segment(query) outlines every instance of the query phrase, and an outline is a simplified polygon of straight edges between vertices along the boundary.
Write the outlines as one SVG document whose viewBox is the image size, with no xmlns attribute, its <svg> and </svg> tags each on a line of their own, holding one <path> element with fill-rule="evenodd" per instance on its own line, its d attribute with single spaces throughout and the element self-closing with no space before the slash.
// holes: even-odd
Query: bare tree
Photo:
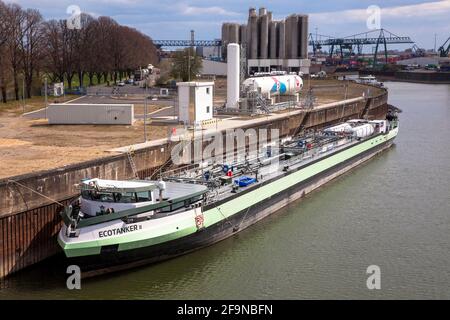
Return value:
<svg viewBox="0 0 450 320">
<path fill-rule="evenodd" d="M 89 84 L 93 85 L 94 76 L 98 77 L 96 82 L 106 81 L 109 75 L 116 81 L 118 77 L 122 78 L 125 74 L 129 75 L 138 67 L 157 63 L 157 51 L 150 38 L 135 29 L 120 25 L 110 17 L 100 17 L 96 19 L 86 14 L 81 15 L 81 29 L 68 28 L 66 20 L 52 20 L 45 22 L 38 10 L 29 9 L 24 10 L 17 4 L 6 4 L 0 0 L 0 92 L 5 103 L 9 83 L 14 87 L 15 99 L 19 99 L 19 80 L 23 77 L 25 84 L 26 97 L 31 97 L 34 78 L 39 80 L 39 73 L 44 71 L 51 81 L 67 81 L 69 89 L 72 88 L 74 75 L 78 75 L 82 87 L 85 73 L 89 78 Z"/>
<path fill-rule="evenodd" d="M 9 35 L 7 43 L 8 47 L 8 54 L 10 66 L 12 70 L 13 83 L 15 96 L 15 100 L 19 100 L 19 84 L 18 77 L 22 70 L 22 57 L 20 49 L 20 44 L 22 39 L 24 35 L 23 33 L 24 31 L 23 27 L 25 18 L 26 18 L 25 13 L 19 5 L 15 4 L 12 4 L 7 7 L 6 19 L 8 27 L 8 35 Z"/>
<path fill-rule="evenodd" d="M 49 75 L 52 82 L 64 82 L 64 78 L 66 70 L 65 67 L 65 63 L 63 53 L 63 46 L 62 31 L 60 22 L 54 20 L 50 20 L 44 24 L 43 29 L 44 36 L 45 41 L 43 42 L 45 55 L 44 56 L 44 67 Z"/>
<path fill-rule="evenodd" d="M 25 12 L 25 18 L 23 22 L 23 36 L 20 42 L 20 46 L 22 57 L 23 70 L 25 79 L 26 94 L 28 98 L 31 98 L 31 94 L 33 78 L 33 75 L 35 71 L 42 53 L 42 27 L 42 17 L 38 10 L 28 9 Z"/>
<path fill-rule="evenodd" d="M 4 58 L 5 52 L 5 45 L 8 39 L 7 35 L 7 31 L 6 10 L 6 5 L 0 0 L 0 89 L 2 101 L 6 104 L 6 81 L 5 68 L 6 70 Z"/>
</svg>

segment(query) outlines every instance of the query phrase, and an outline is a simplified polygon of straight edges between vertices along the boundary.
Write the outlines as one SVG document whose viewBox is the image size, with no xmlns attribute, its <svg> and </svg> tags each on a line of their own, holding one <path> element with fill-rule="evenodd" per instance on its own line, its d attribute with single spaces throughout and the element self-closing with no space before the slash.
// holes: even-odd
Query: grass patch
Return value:
<svg viewBox="0 0 450 320">
<path fill-rule="evenodd" d="M 6 103 L 0 103 L 0 114 L 4 112 L 9 112 L 17 114 L 20 114 L 37 110 L 45 107 L 45 97 L 37 96 L 25 100 L 25 107 L 22 100 L 16 101 L 18 100 L 9 101 Z M 48 103 L 60 103 L 68 101 L 80 97 L 75 95 L 67 95 L 64 97 L 48 97 Z"/>
</svg>

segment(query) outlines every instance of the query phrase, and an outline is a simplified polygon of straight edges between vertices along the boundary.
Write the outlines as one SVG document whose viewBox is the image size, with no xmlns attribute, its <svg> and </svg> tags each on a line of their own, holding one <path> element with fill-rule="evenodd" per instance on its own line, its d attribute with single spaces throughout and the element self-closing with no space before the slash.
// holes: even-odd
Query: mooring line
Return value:
<svg viewBox="0 0 450 320">
<path fill-rule="evenodd" d="M 57 201 L 39 192 L 16 181 L 12 180 L 8 180 L 8 182 L 11 182 L 16 184 L 33 192 L 50 201 L 60 205 L 64 207 L 66 206 L 60 202 Z"/>
</svg>

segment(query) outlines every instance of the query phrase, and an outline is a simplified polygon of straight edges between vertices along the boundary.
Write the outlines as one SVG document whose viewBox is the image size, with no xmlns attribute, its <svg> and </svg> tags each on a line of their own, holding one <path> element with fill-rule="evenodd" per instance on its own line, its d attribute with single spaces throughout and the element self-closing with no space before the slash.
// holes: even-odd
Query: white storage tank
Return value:
<svg viewBox="0 0 450 320">
<path fill-rule="evenodd" d="M 226 103 L 227 108 L 239 108 L 240 86 L 240 48 L 239 44 L 234 43 L 230 43 L 227 47 L 227 105 Z"/>
<path fill-rule="evenodd" d="M 262 95 L 293 95 L 301 91 L 303 87 L 303 82 L 300 76 L 296 75 L 279 75 L 281 76 L 276 76 L 254 77 L 246 79 L 243 83 L 244 86 L 251 89 L 260 90 Z"/>
<path fill-rule="evenodd" d="M 357 138 L 363 138 L 371 135 L 374 133 L 374 129 L 373 125 L 369 124 L 364 124 L 359 126 L 353 127 L 353 136 L 355 136 Z"/>
<path fill-rule="evenodd" d="M 347 133 L 351 133 L 353 132 L 352 128 L 353 129 L 351 125 L 347 123 L 344 123 L 331 127 L 325 129 L 324 132 L 329 133 L 343 133 L 343 132 Z"/>
</svg>

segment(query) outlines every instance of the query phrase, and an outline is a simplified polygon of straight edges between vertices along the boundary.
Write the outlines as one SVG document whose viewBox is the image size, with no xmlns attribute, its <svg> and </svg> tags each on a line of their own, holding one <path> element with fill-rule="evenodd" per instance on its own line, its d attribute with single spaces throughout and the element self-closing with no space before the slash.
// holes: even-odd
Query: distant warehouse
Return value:
<svg viewBox="0 0 450 320">
<path fill-rule="evenodd" d="M 50 104 L 47 113 L 49 124 L 95 124 L 112 125 L 116 124 L 119 125 L 132 125 L 134 122 L 134 104 Z"/>
</svg>

